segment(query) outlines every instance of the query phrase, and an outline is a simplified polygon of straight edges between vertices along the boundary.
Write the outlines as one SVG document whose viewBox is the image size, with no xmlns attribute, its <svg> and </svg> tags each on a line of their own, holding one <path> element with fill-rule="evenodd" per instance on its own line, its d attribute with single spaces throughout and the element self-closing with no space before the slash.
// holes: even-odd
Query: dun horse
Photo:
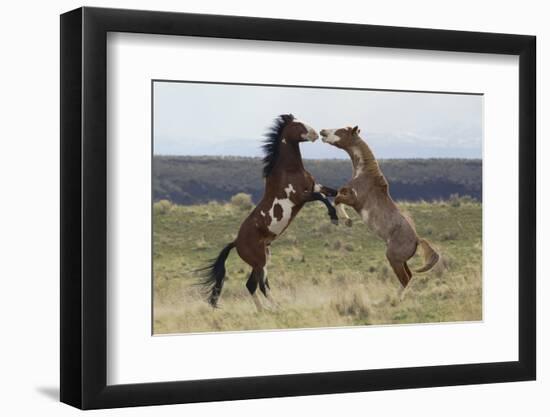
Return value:
<svg viewBox="0 0 550 417">
<path fill-rule="evenodd" d="M 426 240 L 418 237 L 413 223 L 401 213 L 389 194 L 388 184 L 370 148 L 359 136 L 360 131 L 356 125 L 354 128 L 324 129 L 320 131 L 323 142 L 328 143 L 347 152 L 352 160 L 353 168 L 353 177 L 347 184 L 340 188 L 334 202 L 339 216 L 345 218 L 347 226 L 352 224 L 345 210 L 343 204 L 350 206 L 355 209 L 362 219 L 375 234 L 387 243 L 386 257 L 404 290 L 413 276 L 406 262 L 416 253 L 418 245 L 423 249 L 425 265 L 414 272 L 425 272 L 431 269 L 439 259 L 439 255 Z"/>
<path fill-rule="evenodd" d="M 252 271 L 245 285 L 251 295 L 258 310 L 262 310 L 262 305 L 256 291 L 258 287 L 265 297 L 272 302 L 267 274 L 266 264 L 270 254 L 269 245 L 284 232 L 305 203 L 313 201 L 322 201 L 328 209 L 328 213 L 333 223 L 338 223 L 336 211 L 326 196 L 336 196 L 336 191 L 316 183 L 312 175 L 304 168 L 299 146 L 300 142 L 309 141 L 314 142 L 319 137 L 316 131 L 304 123 L 299 121 L 289 114 L 279 116 L 275 121 L 267 136 L 263 149 L 265 155 L 263 173 L 265 180 L 265 190 L 261 201 L 243 222 L 240 227 L 236 240 L 226 245 L 215 260 L 202 270 L 205 274 L 203 284 L 209 293 L 208 301 L 213 307 L 217 306 L 226 274 L 225 263 L 230 251 L 235 247 L 242 260 L 252 267 Z"/>
</svg>

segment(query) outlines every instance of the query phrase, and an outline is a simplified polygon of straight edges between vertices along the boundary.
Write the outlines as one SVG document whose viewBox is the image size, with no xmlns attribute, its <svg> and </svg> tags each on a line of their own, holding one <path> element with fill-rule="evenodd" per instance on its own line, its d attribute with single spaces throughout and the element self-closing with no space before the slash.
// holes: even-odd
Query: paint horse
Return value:
<svg viewBox="0 0 550 417">
<path fill-rule="evenodd" d="M 236 239 L 223 248 L 216 259 L 209 265 L 202 269 L 204 277 L 203 284 L 209 294 L 208 301 L 213 307 L 217 306 L 225 278 L 225 262 L 231 250 L 236 247 L 239 257 L 253 268 L 246 284 L 246 286 L 258 310 L 262 311 L 263 307 L 256 291 L 258 287 L 264 296 L 273 304 L 267 274 L 266 264 L 270 255 L 269 245 L 282 234 L 305 204 L 314 201 L 324 202 L 333 223 L 338 224 L 337 212 L 326 196 L 336 196 L 337 191 L 317 184 L 314 178 L 304 167 L 299 146 L 301 142 L 317 140 L 319 136 L 315 130 L 288 114 L 279 116 L 268 133 L 264 144 L 263 175 L 265 179 L 265 190 L 262 199 L 241 225 Z"/>
<path fill-rule="evenodd" d="M 346 225 L 351 225 L 351 221 L 344 208 L 344 204 L 354 208 L 369 228 L 380 238 L 386 242 L 387 247 L 386 256 L 395 274 L 398 278 L 404 291 L 413 276 L 406 262 L 416 253 L 418 246 L 422 247 L 425 265 L 414 272 L 425 272 L 431 269 L 439 260 L 439 255 L 432 247 L 427 240 L 418 237 L 413 223 L 401 213 L 389 193 L 389 186 L 369 146 L 359 137 L 360 130 L 356 125 L 354 128 L 324 129 L 320 131 L 323 142 L 330 144 L 347 152 L 352 160 L 353 168 L 353 177 L 347 184 L 340 188 L 334 201 L 338 214 L 346 220 Z"/>
</svg>

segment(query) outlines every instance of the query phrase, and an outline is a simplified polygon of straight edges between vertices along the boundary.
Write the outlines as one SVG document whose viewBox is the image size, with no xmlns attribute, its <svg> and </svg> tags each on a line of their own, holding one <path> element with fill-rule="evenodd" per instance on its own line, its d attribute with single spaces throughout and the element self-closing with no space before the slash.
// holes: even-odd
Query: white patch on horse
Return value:
<svg viewBox="0 0 550 417">
<path fill-rule="evenodd" d="M 290 220 L 292 213 L 292 208 L 295 204 L 290 200 L 290 194 L 296 192 L 292 184 L 290 184 L 283 190 L 285 190 L 287 197 L 282 199 L 276 198 L 274 200 L 271 208 L 269 212 L 271 218 L 271 222 L 268 226 L 269 230 L 276 235 L 282 233 L 287 226 Z M 275 205 L 279 205 L 281 207 L 282 215 L 280 220 L 276 218 L 274 214 Z"/>
<path fill-rule="evenodd" d="M 321 190 L 321 185 L 319 184 L 315 184 L 314 187 L 314 192 L 320 192 Z"/>
<path fill-rule="evenodd" d="M 366 209 L 362 209 L 361 212 L 361 217 L 364 223 L 367 224 L 369 216 L 368 211 Z"/>
<path fill-rule="evenodd" d="M 357 191 L 353 188 L 351 188 L 351 190 L 353 193 L 356 199 L 358 196 Z"/>
<path fill-rule="evenodd" d="M 362 209 L 360 214 L 363 222 L 366 224 L 368 229 L 372 232 L 379 236 L 380 236 L 379 231 L 380 233 L 380 230 L 373 218 L 371 218 L 369 213 L 366 209 Z"/>
<path fill-rule="evenodd" d="M 363 158 L 360 150 L 356 148 L 351 149 L 356 160 L 354 164 L 354 171 L 353 178 L 357 178 L 363 171 Z"/>
<path fill-rule="evenodd" d="M 285 138 L 283 138 L 282 141 L 282 143 L 286 144 L 287 143 Z"/>
<path fill-rule="evenodd" d="M 335 132 L 337 129 L 324 129 L 323 132 L 324 130 L 322 141 L 326 143 L 333 144 L 339 142 L 341 138 L 337 135 L 336 136 Z"/>
<path fill-rule="evenodd" d="M 260 211 L 260 213 L 264 218 L 266 214 L 264 213 L 266 212 Z"/>
<path fill-rule="evenodd" d="M 318 133 L 310 126 L 305 123 L 301 122 L 297 122 L 300 123 L 304 126 L 307 131 L 307 132 L 301 135 L 302 138 L 308 140 L 312 142 L 315 142 L 319 137 Z M 296 122 L 296 118 L 294 121 Z"/>
</svg>

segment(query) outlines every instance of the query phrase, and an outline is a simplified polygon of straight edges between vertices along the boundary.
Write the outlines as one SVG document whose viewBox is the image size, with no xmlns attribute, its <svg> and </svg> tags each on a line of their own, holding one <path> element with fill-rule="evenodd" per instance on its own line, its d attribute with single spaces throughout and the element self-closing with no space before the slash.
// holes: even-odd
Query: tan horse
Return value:
<svg viewBox="0 0 550 417">
<path fill-rule="evenodd" d="M 258 287 L 265 297 L 271 301 L 266 265 L 270 254 L 269 245 L 283 233 L 304 205 L 309 202 L 318 201 L 325 203 L 331 221 L 337 225 L 338 219 L 335 209 L 326 196 L 336 196 L 337 191 L 317 184 L 314 178 L 304 167 L 299 146 L 301 142 L 318 140 L 318 133 L 306 124 L 299 121 L 289 114 L 278 117 L 267 136 L 264 146 L 264 166 L 265 190 L 262 199 L 241 225 L 236 239 L 225 247 L 211 264 L 202 269 L 204 276 L 203 284 L 209 293 L 208 302 L 216 308 L 225 278 L 225 262 L 232 248 L 236 248 L 239 255 L 252 269 L 246 285 L 258 310 L 263 308 L 256 291 Z"/>
<path fill-rule="evenodd" d="M 381 170 L 370 148 L 359 136 L 360 131 L 356 125 L 354 128 L 324 129 L 320 131 L 323 142 L 328 143 L 347 152 L 352 160 L 353 168 L 353 178 L 344 186 L 340 188 L 334 201 L 339 217 L 346 219 L 346 225 L 351 226 L 351 221 L 344 208 L 344 204 L 354 208 L 371 230 L 387 244 L 386 257 L 404 289 L 413 276 L 406 262 L 416 253 L 418 245 L 423 251 L 425 264 L 414 272 L 425 272 L 431 269 L 439 260 L 439 255 L 426 240 L 419 237 L 412 222 L 401 213 L 389 194 L 388 183 Z"/>
</svg>

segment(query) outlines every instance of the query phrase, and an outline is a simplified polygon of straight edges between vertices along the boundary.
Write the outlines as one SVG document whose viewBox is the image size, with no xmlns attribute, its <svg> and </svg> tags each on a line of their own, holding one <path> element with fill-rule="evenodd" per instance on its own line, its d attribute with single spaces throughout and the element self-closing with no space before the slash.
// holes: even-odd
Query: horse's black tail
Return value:
<svg viewBox="0 0 550 417">
<path fill-rule="evenodd" d="M 200 283 L 205 289 L 208 294 L 208 302 L 212 307 L 216 307 L 219 299 L 225 278 L 226 271 L 225 268 L 225 262 L 230 252 L 235 246 L 235 242 L 231 242 L 222 249 L 217 258 L 212 260 L 210 264 L 203 268 L 198 270 L 203 275 L 203 279 Z"/>
</svg>

